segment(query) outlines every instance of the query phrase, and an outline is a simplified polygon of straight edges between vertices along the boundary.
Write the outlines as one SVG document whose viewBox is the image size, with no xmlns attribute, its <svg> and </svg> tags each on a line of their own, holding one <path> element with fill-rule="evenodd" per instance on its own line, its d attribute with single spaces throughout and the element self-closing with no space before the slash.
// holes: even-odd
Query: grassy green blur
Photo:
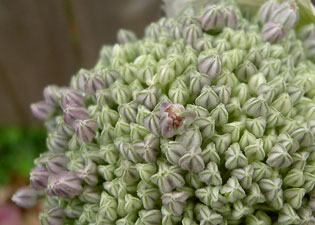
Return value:
<svg viewBox="0 0 315 225">
<path fill-rule="evenodd" d="M 30 170 L 33 166 L 33 160 L 40 155 L 38 154 L 45 150 L 45 138 L 46 134 L 44 129 L 35 127 L 28 127 L 6 126 L 0 126 L 0 186 L 4 185 L 10 182 L 14 175 L 21 177 L 28 178 Z"/>
</svg>

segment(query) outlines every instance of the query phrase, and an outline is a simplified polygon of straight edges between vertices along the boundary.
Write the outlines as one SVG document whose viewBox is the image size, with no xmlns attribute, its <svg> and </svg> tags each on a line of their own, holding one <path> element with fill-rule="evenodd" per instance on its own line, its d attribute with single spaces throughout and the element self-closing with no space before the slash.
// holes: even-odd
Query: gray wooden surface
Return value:
<svg viewBox="0 0 315 225">
<path fill-rule="evenodd" d="M 160 8 L 160 0 L 0 0 L 0 124 L 31 124 L 37 121 L 31 114 L 29 108 L 30 103 L 41 100 L 43 88 L 48 84 L 67 85 L 72 74 L 82 67 L 91 67 L 96 61 L 99 49 L 102 45 L 116 42 L 116 34 L 119 28 L 125 28 L 133 30 L 141 37 L 145 26 L 151 22 L 156 20 L 163 14 Z"/>
</svg>

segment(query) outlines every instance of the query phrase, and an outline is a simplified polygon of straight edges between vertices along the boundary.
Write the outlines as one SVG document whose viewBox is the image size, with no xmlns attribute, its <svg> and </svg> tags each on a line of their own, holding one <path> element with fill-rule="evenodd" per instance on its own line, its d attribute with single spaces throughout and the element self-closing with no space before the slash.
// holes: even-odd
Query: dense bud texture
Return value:
<svg viewBox="0 0 315 225">
<path fill-rule="evenodd" d="M 195 5 L 198 1 L 192 1 L 181 13 L 171 18 L 163 18 L 147 27 L 143 39 L 138 39 L 132 31 L 120 30 L 117 35 L 119 44 L 103 47 L 97 65 L 89 70 L 82 69 L 72 78 L 70 87 L 49 86 L 44 91 L 44 100 L 31 106 L 34 116 L 46 121 L 48 133 L 47 142 L 48 151 L 35 160 L 35 166 L 30 175 L 31 186 L 18 191 L 11 199 L 21 206 L 30 208 L 41 197 L 45 197 L 45 209 L 40 215 L 40 222 L 46 225 L 176 225 L 226 225 L 230 224 L 267 225 L 315 224 L 315 90 L 315 28 L 313 24 L 303 26 L 295 33 L 294 26 L 298 21 L 300 12 L 296 2 L 271 0 L 262 5 L 257 15 L 243 15 L 244 10 L 233 0 L 214 1 L 206 0 Z"/>
</svg>

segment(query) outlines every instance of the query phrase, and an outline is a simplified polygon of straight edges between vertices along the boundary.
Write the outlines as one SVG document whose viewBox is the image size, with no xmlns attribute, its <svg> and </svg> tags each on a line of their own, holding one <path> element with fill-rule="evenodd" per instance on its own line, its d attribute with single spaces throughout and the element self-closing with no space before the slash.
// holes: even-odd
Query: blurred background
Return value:
<svg viewBox="0 0 315 225">
<path fill-rule="evenodd" d="M 45 133 L 39 121 L 32 116 L 29 107 L 30 103 L 42 100 L 42 90 L 47 84 L 68 85 L 71 76 L 81 68 L 88 68 L 93 66 L 98 58 L 99 50 L 103 44 L 112 44 L 116 42 L 116 33 L 121 28 L 133 30 L 138 36 L 142 38 L 144 28 L 151 22 L 155 21 L 164 14 L 161 9 L 161 0 L 28 0 L 0 0 L 0 225 L 38 225 L 37 214 L 41 206 L 26 210 L 18 208 L 9 200 L 16 189 L 28 183 L 28 174 L 33 165 L 33 159 L 45 150 Z"/>
</svg>

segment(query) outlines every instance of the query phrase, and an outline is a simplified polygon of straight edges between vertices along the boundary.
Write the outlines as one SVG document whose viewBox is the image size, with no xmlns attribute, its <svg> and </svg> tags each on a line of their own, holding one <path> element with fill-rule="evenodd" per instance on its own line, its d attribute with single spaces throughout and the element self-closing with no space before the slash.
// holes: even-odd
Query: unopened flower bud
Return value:
<svg viewBox="0 0 315 225">
<path fill-rule="evenodd" d="M 299 17 L 297 4 L 293 1 L 289 0 L 289 1 L 284 2 L 275 9 L 272 14 L 270 20 L 275 22 L 278 23 L 282 24 L 285 30 L 288 30 L 293 28 L 297 22 Z"/>
<path fill-rule="evenodd" d="M 65 151 L 67 148 L 69 139 L 68 137 L 63 135 L 56 132 L 53 132 L 48 134 L 47 142 L 47 146 L 49 150 L 54 151 Z"/>
<path fill-rule="evenodd" d="M 30 208 L 36 205 L 37 201 L 37 192 L 31 187 L 29 186 L 18 189 L 17 191 L 12 197 L 12 201 L 18 205 L 19 206 L 25 208 Z"/>
<path fill-rule="evenodd" d="M 162 196 L 162 200 L 163 204 L 167 205 L 171 212 L 174 216 L 178 216 L 182 214 L 185 206 L 186 205 L 186 201 L 188 198 L 189 197 L 187 193 L 185 192 L 172 192 L 170 193 L 165 194 Z"/>
<path fill-rule="evenodd" d="M 250 77 L 258 72 L 256 67 L 251 61 L 247 60 L 245 61 L 237 68 L 237 72 L 236 74 L 239 79 L 244 82 L 248 82 Z"/>
<path fill-rule="evenodd" d="M 48 186 L 48 193 L 56 195 L 62 197 L 73 198 L 81 193 L 83 189 L 81 179 L 77 176 L 70 172 L 65 171 L 57 175 L 52 175 L 49 177 Z"/>
<path fill-rule="evenodd" d="M 34 189 L 39 191 L 40 190 L 46 189 L 48 182 L 49 175 L 50 175 L 47 169 L 44 167 L 37 166 L 32 169 L 30 173 L 30 180 L 31 184 Z"/>
<path fill-rule="evenodd" d="M 60 99 L 62 90 L 58 86 L 54 85 L 49 85 L 44 89 L 43 93 L 45 101 L 50 103 L 53 104 L 58 104 Z"/>
<path fill-rule="evenodd" d="M 90 117 L 88 112 L 85 108 L 81 107 L 74 107 L 68 106 L 68 107 L 64 109 L 64 121 L 71 126 L 73 126 L 74 121 L 77 120 L 88 119 Z"/>
<path fill-rule="evenodd" d="M 85 166 L 77 172 L 77 176 L 83 180 L 87 184 L 92 186 L 97 184 L 98 183 L 97 168 L 96 164 L 94 163 L 90 160 L 88 160 Z"/>
<path fill-rule="evenodd" d="M 272 43 L 275 43 L 283 39 L 285 34 L 283 26 L 281 24 L 272 22 L 265 23 L 262 29 L 262 34 L 264 41 L 268 41 Z"/>
<path fill-rule="evenodd" d="M 234 202 L 237 200 L 242 199 L 246 196 L 245 192 L 241 186 L 240 185 L 236 177 L 232 177 L 230 178 L 229 178 L 226 184 L 222 186 L 221 190 L 219 191 L 223 194 L 227 196 L 230 202 Z"/>
<path fill-rule="evenodd" d="M 270 167 L 282 168 L 286 168 L 290 166 L 293 162 L 293 160 L 291 156 L 287 151 L 283 145 L 284 144 L 276 144 L 270 151 L 268 155 L 267 161 L 266 161 L 268 165 L 272 166 Z"/>
<path fill-rule="evenodd" d="M 91 140 L 95 137 L 98 126 L 97 121 L 94 119 L 87 119 L 85 120 L 76 120 L 73 125 L 75 129 L 78 136 L 82 141 L 87 143 L 93 141 Z"/>
<path fill-rule="evenodd" d="M 218 126 L 222 126 L 228 122 L 228 117 L 229 117 L 228 113 L 224 104 L 221 103 L 213 109 L 210 114 L 210 115 L 215 121 L 215 125 Z"/>
<path fill-rule="evenodd" d="M 56 207 L 44 211 L 39 214 L 39 220 L 42 225 L 60 225 L 64 224 L 64 210 L 60 207 Z"/>
<path fill-rule="evenodd" d="M 269 111 L 269 107 L 266 101 L 263 97 L 262 95 L 257 98 L 251 98 L 245 102 L 243 108 L 248 115 L 254 117 L 258 117 L 260 116 L 265 117 L 267 116 Z"/>
<path fill-rule="evenodd" d="M 220 75 L 222 67 L 222 63 L 221 56 L 217 54 L 214 54 L 207 57 L 202 58 L 199 62 L 199 71 L 202 73 L 209 75 L 210 79 L 213 79 Z"/>
<path fill-rule="evenodd" d="M 242 152 L 238 143 L 235 143 L 231 145 L 224 154 L 225 156 L 225 167 L 228 169 L 232 169 L 240 167 L 244 167 L 247 166 L 248 162 L 248 160 Z"/>
<path fill-rule="evenodd" d="M 120 44 L 124 44 L 130 42 L 134 42 L 138 39 L 137 38 L 134 32 L 133 32 L 129 30 L 124 29 L 120 29 L 117 34 L 117 37 L 118 41 Z"/>
<path fill-rule="evenodd" d="M 215 32 L 213 33 L 219 32 L 223 29 L 225 21 L 224 20 L 224 13 L 219 7 L 214 5 L 211 5 L 206 7 L 205 11 L 202 16 L 201 19 L 202 28 L 206 31 Z"/>
<path fill-rule="evenodd" d="M 201 151 L 200 147 L 196 147 L 198 148 L 193 148 L 186 152 L 178 161 L 178 163 L 182 169 L 187 170 L 191 172 L 195 172 L 197 173 L 203 171 L 205 166 L 204 162 L 201 156 Z"/>
<path fill-rule="evenodd" d="M 282 209 L 280 209 L 278 220 L 279 223 L 296 224 L 300 224 L 300 219 L 296 212 L 295 211 L 290 204 L 286 203 L 285 202 Z"/>
<path fill-rule="evenodd" d="M 48 119 L 54 114 L 55 110 L 55 105 L 51 103 L 45 101 L 41 101 L 33 104 L 31 104 L 31 110 L 34 116 L 41 120 L 46 120 Z"/>
<path fill-rule="evenodd" d="M 259 21 L 261 24 L 265 24 L 266 22 L 270 21 L 271 16 L 273 13 L 279 6 L 278 0 L 268 0 L 270 1 L 266 1 L 260 8 L 258 12 L 259 20 Z"/>
</svg>

